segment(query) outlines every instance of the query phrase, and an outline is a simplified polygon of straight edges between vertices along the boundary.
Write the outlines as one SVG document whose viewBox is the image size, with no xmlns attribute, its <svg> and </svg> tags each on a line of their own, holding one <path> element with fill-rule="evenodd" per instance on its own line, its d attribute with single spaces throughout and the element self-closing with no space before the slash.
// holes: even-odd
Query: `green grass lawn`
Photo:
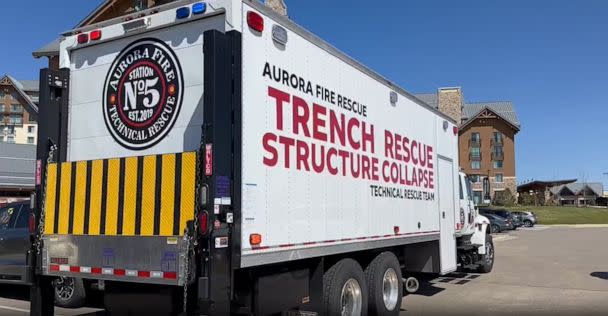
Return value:
<svg viewBox="0 0 608 316">
<path fill-rule="evenodd" d="M 599 208 L 588 208 L 566 207 L 553 206 L 535 207 L 526 207 L 523 206 L 519 207 L 509 207 L 508 210 L 523 210 L 535 212 L 539 220 L 539 224 L 553 225 L 554 224 L 608 224 L 608 209 Z"/>
</svg>

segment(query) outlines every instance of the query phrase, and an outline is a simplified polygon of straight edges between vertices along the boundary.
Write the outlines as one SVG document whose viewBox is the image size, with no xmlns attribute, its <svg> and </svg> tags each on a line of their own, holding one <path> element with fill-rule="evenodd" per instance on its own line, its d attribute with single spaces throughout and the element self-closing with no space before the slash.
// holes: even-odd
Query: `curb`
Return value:
<svg viewBox="0 0 608 316">
<path fill-rule="evenodd" d="M 554 227 L 573 228 L 608 228 L 608 224 L 556 224 L 552 225 L 543 225 L 541 226 L 550 227 Z"/>
</svg>

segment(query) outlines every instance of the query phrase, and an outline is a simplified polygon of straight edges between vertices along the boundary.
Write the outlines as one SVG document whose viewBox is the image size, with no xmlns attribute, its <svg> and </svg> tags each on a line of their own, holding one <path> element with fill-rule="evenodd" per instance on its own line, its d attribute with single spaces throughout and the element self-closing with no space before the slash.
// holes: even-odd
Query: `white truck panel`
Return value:
<svg viewBox="0 0 608 316">
<path fill-rule="evenodd" d="M 255 260 L 261 254 L 277 253 L 277 257 L 300 258 L 299 250 L 317 247 L 322 255 L 324 246 L 353 244 L 379 240 L 392 240 L 439 233 L 439 210 L 437 196 L 437 153 L 454 160 L 457 173 L 457 136 L 452 133 L 453 125 L 433 111 L 417 103 L 405 95 L 399 95 L 397 103 L 392 105 L 389 97 L 392 90 L 385 84 L 371 77 L 307 39 L 288 29 L 288 43 L 284 46 L 272 40 L 272 28 L 277 22 L 264 15 L 265 29 L 261 34 L 248 28 L 246 21 L 247 12 L 256 10 L 245 4 L 243 10 L 243 70 L 242 219 L 242 266 L 263 264 L 265 260 Z M 353 118 L 374 128 L 373 137 L 374 151 L 353 148 L 353 143 L 347 140 L 344 145 L 312 138 L 305 134 L 301 125 L 295 131 L 293 120 L 292 98 L 282 104 L 283 124 L 282 129 L 278 126 L 276 98 L 269 95 L 269 87 L 304 100 L 311 114 L 315 102 L 327 111 L 324 124 L 329 124 L 329 111 L 345 115 L 347 121 Z M 307 171 L 303 164 L 298 171 L 295 151 L 290 151 L 289 167 L 285 167 L 284 148 L 276 141 L 264 142 L 264 136 L 303 141 L 310 152 L 307 157 L 311 159 L 312 145 L 343 150 L 378 160 L 378 179 L 362 179 L 350 173 L 333 175 L 327 167 L 319 172 L 313 170 Z M 397 134 L 430 147 L 432 166 L 400 161 L 385 156 L 385 130 L 390 132 L 394 140 Z M 433 185 L 397 184 L 384 181 L 382 167 L 385 161 L 410 170 L 417 168 L 433 175 Z M 366 116 L 339 107 L 333 102 L 317 95 L 317 85 L 357 102 L 367 106 Z M 295 82 L 303 81 L 306 87 L 310 81 L 312 92 L 278 82 L 264 74 L 267 64 L 288 72 L 296 77 Z M 398 190 L 406 198 L 376 196 L 372 189 L 372 184 Z M 249 245 L 250 234 L 261 234 L 263 242 L 258 246 Z M 425 198 L 417 199 L 404 193 L 411 189 Z M 333 166 L 343 163 L 334 154 L 329 160 Z M 318 128 L 321 133 L 330 134 L 329 126 Z M 279 162 L 266 164 L 263 158 L 275 158 Z M 310 118 L 306 124 L 312 135 L 314 127 Z M 436 128 L 445 122 L 449 124 L 449 129 Z M 360 133 L 352 135 L 355 141 L 361 141 Z M 271 150 L 265 148 L 270 143 Z"/>
<path fill-rule="evenodd" d="M 205 19 L 178 25 L 170 28 L 157 30 L 151 33 L 143 33 L 136 36 L 125 37 L 116 40 L 72 50 L 70 56 L 71 80 L 68 135 L 68 160 L 74 161 L 191 151 L 198 149 L 201 134 L 203 99 L 203 31 L 209 29 L 224 29 L 225 16 L 219 15 Z M 104 85 L 111 65 L 121 51 L 130 44 L 142 38 L 154 38 L 165 42 L 174 52 L 181 65 L 183 80 L 183 100 L 180 112 L 173 127 L 159 143 L 149 148 L 141 150 L 128 149 L 120 145 L 111 135 L 104 121 L 103 109 Z M 114 25 L 101 30 L 106 34 L 112 34 L 111 28 L 118 27 Z"/>
</svg>

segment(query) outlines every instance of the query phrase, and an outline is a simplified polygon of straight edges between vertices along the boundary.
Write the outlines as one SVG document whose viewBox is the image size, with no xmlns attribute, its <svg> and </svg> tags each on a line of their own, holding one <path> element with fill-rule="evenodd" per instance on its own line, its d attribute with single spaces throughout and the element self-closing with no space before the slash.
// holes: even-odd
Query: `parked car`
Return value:
<svg viewBox="0 0 608 316">
<path fill-rule="evenodd" d="M 512 222 L 513 226 L 511 229 L 514 230 L 522 226 L 523 226 L 523 222 L 520 217 L 505 209 L 480 209 L 480 212 L 485 213 L 490 213 L 501 217 L 505 219 L 509 219 Z"/>
<path fill-rule="evenodd" d="M 514 227 L 511 220 L 510 219 L 506 219 L 500 216 L 496 215 L 492 213 L 485 212 L 481 212 L 481 214 L 489 220 L 491 224 L 491 233 L 496 234 L 494 233 L 499 233 L 505 230 L 510 230 L 515 229 L 512 227 Z"/>
<path fill-rule="evenodd" d="M 29 285 L 27 266 L 26 262 L 27 252 L 30 246 L 30 231 L 33 231 L 34 222 L 30 223 L 31 211 L 29 201 L 21 201 L 7 204 L 0 208 L 0 283 L 20 284 Z M 68 278 L 59 278 L 54 282 L 55 290 L 55 297 L 56 305 L 63 307 L 76 308 L 84 305 L 86 298 L 85 286 L 82 279 Z"/>
<path fill-rule="evenodd" d="M 511 213 L 518 215 L 521 219 L 522 222 L 525 227 L 533 227 L 536 223 L 537 225 L 538 220 L 536 216 L 533 212 L 529 211 L 514 211 Z"/>
</svg>

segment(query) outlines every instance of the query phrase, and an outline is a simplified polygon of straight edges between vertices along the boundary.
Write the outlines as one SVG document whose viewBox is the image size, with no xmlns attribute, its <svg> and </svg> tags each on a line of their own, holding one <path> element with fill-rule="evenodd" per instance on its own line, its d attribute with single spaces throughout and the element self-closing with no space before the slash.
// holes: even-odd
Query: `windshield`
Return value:
<svg viewBox="0 0 608 316">
<path fill-rule="evenodd" d="M 472 200 L 473 194 L 472 189 L 471 182 L 468 176 L 466 177 L 465 178 L 466 188 L 469 199 Z"/>
</svg>

